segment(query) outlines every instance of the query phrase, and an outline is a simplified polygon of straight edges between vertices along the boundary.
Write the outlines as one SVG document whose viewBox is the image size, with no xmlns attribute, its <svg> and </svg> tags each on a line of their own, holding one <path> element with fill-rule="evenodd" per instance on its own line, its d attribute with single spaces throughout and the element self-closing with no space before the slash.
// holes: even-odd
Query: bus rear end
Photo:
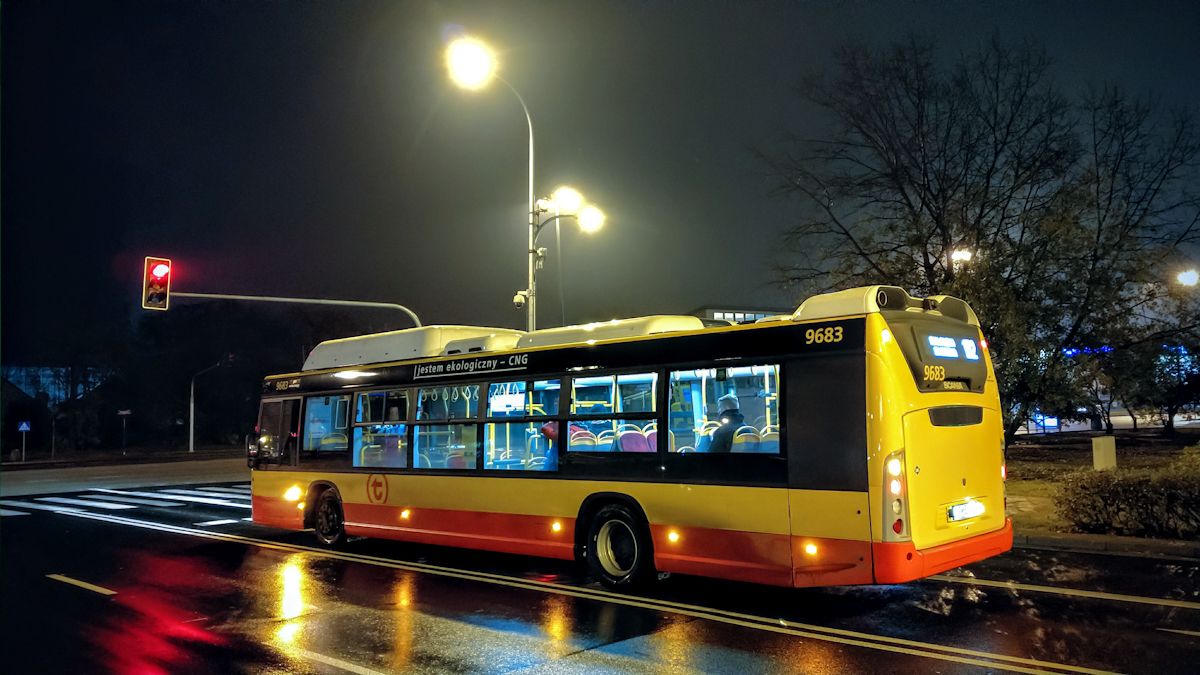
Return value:
<svg viewBox="0 0 1200 675">
<path fill-rule="evenodd" d="M 900 290 L 883 288 L 878 298 L 879 312 L 868 316 L 868 408 L 881 414 L 869 416 L 869 431 L 871 494 L 881 516 L 875 519 L 880 531 L 873 544 L 875 578 L 878 583 L 896 583 L 920 578 L 1010 550 L 1012 542 L 1011 524 L 1005 515 L 1003 425 L 995 377 L 986 345 L 973 312 L 961 300 L 945 297 L 918 300 Z"/>
</svg>

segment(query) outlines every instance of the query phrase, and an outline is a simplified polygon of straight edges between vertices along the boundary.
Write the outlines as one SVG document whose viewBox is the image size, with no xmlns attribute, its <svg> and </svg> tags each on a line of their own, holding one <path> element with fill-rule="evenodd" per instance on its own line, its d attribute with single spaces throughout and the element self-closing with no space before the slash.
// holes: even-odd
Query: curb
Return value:
<svg viewBox="0 0 1200 675">
<path fill-rule="evenodd" d="M 1017 548 L 1027 548 L 1071 551 L 1116 553 L 1147 556 L 1164 556 L 1200 559 L 1200 542 L 1149 539 L 1109 535 L 1073 535 L 1069 534 L 1049 535 L 1025 535 L 1013 534 L 1013 546 Z"/>
<path fill-rule="evenodd" d="M 244 450 L 228 451 L 205 451 L 194 453 L 182 453 L 131 455 L 119 457 L 108 457 L 68 460 L 37 460 L 25 462 L 3 462 L 0 466 L 0 471 L 8 472 L 106 466 L 123 466 L 134 465 L 231 459 L 245 456 Z"/>
</svg>

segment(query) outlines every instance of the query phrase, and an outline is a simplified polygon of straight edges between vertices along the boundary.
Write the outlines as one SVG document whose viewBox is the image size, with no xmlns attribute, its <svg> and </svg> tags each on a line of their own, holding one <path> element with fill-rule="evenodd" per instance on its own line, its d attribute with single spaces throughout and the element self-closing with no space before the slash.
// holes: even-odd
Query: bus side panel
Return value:
<svg viewBox="0 0 1200 675">
<path fill-rule="evenodd" d="M 792 584 L 796 587 L 873 583 L 872 556 L 869 497 L 867 492 L 800 490 L 789 490 L 790 513 L 792 536 L 793 576 Z"/>
</svg>

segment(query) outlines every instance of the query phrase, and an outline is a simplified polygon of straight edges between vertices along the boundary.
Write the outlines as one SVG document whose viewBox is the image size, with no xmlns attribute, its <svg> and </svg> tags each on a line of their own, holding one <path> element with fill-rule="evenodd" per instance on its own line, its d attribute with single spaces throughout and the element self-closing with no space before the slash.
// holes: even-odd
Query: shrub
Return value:
<svg viewBox="0 0 1200 675">
<path fill-rule="evenodd" d="M 1200 539 L 1200 445 L 1184 449 L 1182 456 L 1166 467 L 1153 469 L 1119 469 L 1103 471 L 1085 470 L 1069 474 L 1059 486 L 1056 497 L 1058 514 L 1081 532 L 1194 540 Z"/>
</svg>

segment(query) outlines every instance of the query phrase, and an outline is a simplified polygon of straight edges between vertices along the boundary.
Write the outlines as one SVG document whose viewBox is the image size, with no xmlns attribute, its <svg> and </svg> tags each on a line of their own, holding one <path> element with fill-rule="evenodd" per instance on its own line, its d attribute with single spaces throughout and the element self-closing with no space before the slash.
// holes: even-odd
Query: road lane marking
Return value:
<svg viewBox="0 0 1200 675">
<path fill-rule="evenodd" d="M 1200 632 L 1175 629 L 1163 628 L 1159 628 L 1156 630 L 1162 631 L 1186 635 L 1196 637 L 1200 637 Z"/>
<path fill-rule="evenodd" d="M 9 516 L 20 516 L 31 515 L 25 512 L 8 510 L 4 509 L 0 509 L 0 517 Z"/>
<path fill-rule="evenodd" d="M 197 490 L 171 489 L 158 490 L 159 495 L 170 494 L 172 499 L 176 495 L 186 495 L 196 497 L 212 498 L 231 499 L 249 499 L 250 495 L 242 495 L 236 497 L 232 495 L 217 495 Z"/>
<path fill-rule="evenodd" d="M 74 585 L 91 591 L 105 595 L 116 595 L 118 592 L 101 587 L 58 574 L 48 574 L 48 578 Z"/>
<path fill-rule="evenodd" d="M 250 497 L 249 489 L 226 488 L 220 487 L 200 487 L 195 490 L 207 493 L 209 492 L 226 494 L 239 497 Z"/>
<path fill-rule="evenodd" d="M 79 512 L 69 515 L 142 528 L 291 552 L 303 552 L 314 556 L 356 562 L 532 591 L 549 593 L 678 614 L 738 626 L 818 640 L 977 666 L 991 666 L 1032 675 L 1045 674 L 1046 670 L 1093 675 L 1117 675 L 1107 671 L 897 638 L 740 613 L 652 598 L 637 598 L 605 591 L 516 578 L 481 572 L 473 572 L 420 563 L 403 562 L 358 554 L 333 551 L 211 531 L 205 531 L 106 514 Z"/>
<path fill-rule="evenodd" d="M 97 501 L 87 501 L 79 499 L 64 498 L 58 497 L 35 498 L 40 502 L 48 502 L 80 506 L 87 506 L 109 510 L 116 510 L 135 509 L 138 507 L 131 505 Z"/>
<path fill-rule="evenodd" d="M 1200 609 L 1200 603 L 1176 600 L 1154 598 L 1057 587 L 1025 584 L 1014 582 L 1005 582 L 973 578 L 942 575 L 934 575 L 926 578 L 932 580 L 950 582 L 1044 593 L 1049 593 L 1069 596 L 1143 604 L 1148 604 L 1189 609 Z"/>
<path fill-rule="evenodd" d="M 284 649 L 284 653 L 301 656 L 309 660 L 314 661 L 359 675 L 385 675 L 381 672 L 367 668 L 329 656 L 295 647 L 289 647 Z"/>
<path fill-rule="evenodd" d="M 81 510 L 76 508 L 62 506 L 58 506 L 13 500 L 0 500 L 0 506 L 7 506 L 28 509 L 67 513 L 72 512 L 81 512 Z"/>
<path fill-rule="evenodd" d="M 198 497 L 183 495 L 173 495 L 169 498 L 179 501 L 198 503 L 236 508 L 252 509 L 251 505 L 249 504 L 231 502 L 223 499 Z M 155 498 L 163 498 L 163 496 L 157 493 L 134 491 L 125 491 L 102 488 L 92 488 L 91 491 L 128 496 Z"/>
<path fill-rule="evenodd" d="M 240 522 L 235 519 L 220 519 L 216 520 L 195 523 L 195 525 L 200 526 L 212 526 L 228 524 L 234 524 Z"/>
<path fill-rule="evenodd" d="M 132 498 L 113 495 L 77 495 L 78 498 L 88 500 L 101 500 L 147 506 L 164 507 L 184 507 L 185 503 L 167 501 L 152 499 Z"/>
</svg>

